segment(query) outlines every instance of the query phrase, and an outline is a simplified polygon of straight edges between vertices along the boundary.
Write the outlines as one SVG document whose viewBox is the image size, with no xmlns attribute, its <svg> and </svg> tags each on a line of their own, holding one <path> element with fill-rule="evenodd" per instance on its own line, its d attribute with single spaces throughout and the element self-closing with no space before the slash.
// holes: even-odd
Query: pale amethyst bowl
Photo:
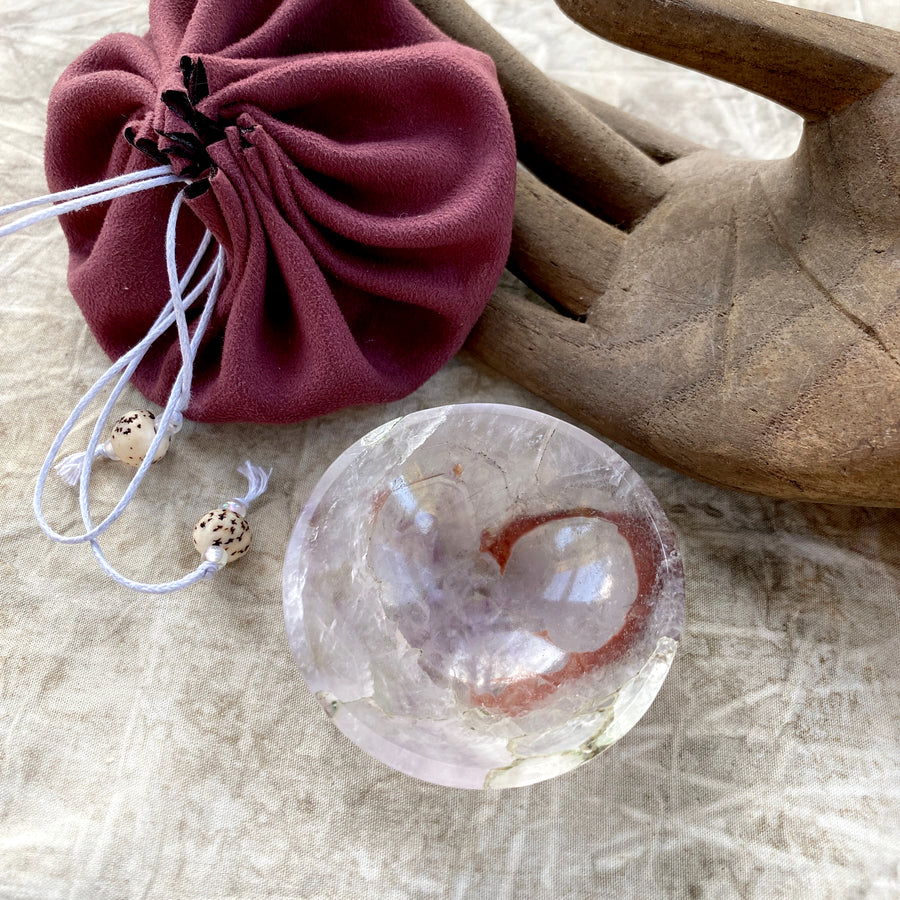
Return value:
<svg viewBox="0 0 900 900">
<path fill-rule="evenodd" d="M 283 573 L 285 619 L 290 647 L 311 690 L 339 729 L 366 752 L 402 772 L 442 785 L 470 788 L 525 786 L 572 770 L 623 736 L 648 709 L 669 670 L 681 632 L 684 606 L 683 574 L 672 531 L 656 499 L 635 471 L 612 449 L 577 427 L 534 410 L 491 404 L 468 404 L 425 410 L 394 420 L 366 435 L 341 455 L 324 474 L 299 517 L 289 543 Z"/>
</svg>

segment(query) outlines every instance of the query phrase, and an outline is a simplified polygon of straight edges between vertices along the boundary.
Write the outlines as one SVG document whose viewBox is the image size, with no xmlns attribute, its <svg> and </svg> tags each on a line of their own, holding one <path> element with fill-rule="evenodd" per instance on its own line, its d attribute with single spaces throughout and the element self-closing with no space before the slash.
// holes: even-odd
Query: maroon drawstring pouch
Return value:
<svg viewBox="0 0 900 900">
<path fill-rule="evenodd" d="M 0 215 L 50 205 L 0 228 L 0 236 L 58 215 L 70 249 L 68 284 L 93 334 L 114 363 L 76 406 L 54 441 L 38 476 L 33 505 L 37 521 L 48 536 L 62 544 L 89 543 L 103 570 L 125 587 L 164 594 L 212 576 L 251 545 L 246 507 L 265 490 L 269 474 L 247 461 L 241 468 L 249 489 L 199 521 L 192 536 L 201 560 L 195 572 L 166 584 L 143 584 L 121 576 L 104 558 L 97 538 L 124 513 L 152 463 L 163 455 L 185 416 L 201 422 L 289 423 L 354 405 L 392 401 L 415 390 L 459 349 L 493 291 L 508 255 L 512 229 L 516 157 L 512 126 L 490 57 L 450 40 L 407 0 L 151 0 L 147 35 L 112 34 L 90 47 L 67 68 L 51 92 L 44 162 L 52 194 L 0 208 Z M 138 469 L 118 504 L 100 523 L 92 522 L 88 494 L 92 463 L 104 457 Z M 57 533 L 43 515 L 44 486 L 52 468 L 78 490 L 84 533 Z M 86 449 L 55 462 L 76 421 L 104 391 L 110 392 Z M 129 380 L 164 411 L 133 410 L 119 416 L 106 443 L 99 437 Z"/>
<path fill-rule="evenodd" d="M 448 39 L 406 0 L 269 0 L 224 4 L 216 0 L 151 0 L 148 35 L 113 34 L 97 42 L 69 66 L 51 92 L 45 164 L 50 188 L 57 192 L 165 163 L 190 180 L 177 228 L 178 265 L 183 270 L 207 229 L 225 251 L 225 278 L 195 359 L 188 417 L 200 421 L 292 422 L 350 405 L 390 401 L 413 391 L 457 352 L 499 279 L 510 246 L 516 153 L 510 120 L 489 57 Z M 70 248 L 69 287 L 99 344 L 116 359 L 144 338 L 170 294 L 163 249 L 169 213 L 180 185 L 166 185 L 69 213 L 60 219 Z M 148 399 L 165 405 L 182 362 L 174 327 L 151 346 L 131 380 Z M 188 309 L 188 325 L 200 313 Z"/>
</svg>

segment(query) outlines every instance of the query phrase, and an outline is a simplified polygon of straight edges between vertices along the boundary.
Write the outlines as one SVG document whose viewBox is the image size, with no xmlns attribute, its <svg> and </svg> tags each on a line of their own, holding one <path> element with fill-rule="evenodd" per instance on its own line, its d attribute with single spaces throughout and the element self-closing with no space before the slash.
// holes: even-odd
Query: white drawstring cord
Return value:
<svg viewBox="0 0 900 900">
<path fill-rule="evenodd" d="M 90 544 L 96 559 L 103 570 L 114 580 L 125 587 L 146 593 L 157 594 L 172 593 L 190 586 L 203 579 L 212 577 L 226 564 L 227 560 L 223 555 L 215 560 L 204 558 L 195 570 L 178 580 L 159 584 L 142 583 L 129 579 L 122 575 L 109 564 L 96 540 L 90 540 Z M 250 487 L 246 496 L 241 501 L 245 507 L 265 491 L 271 471 L 267 472 L 245 460 L 238 471 L 247 477 Z M 86 527 L 90 527 L 90 516 L 85 504 L 82 504 L 82 513 Z"/>
<path fill-rule="evenodd" d="M 87 185 L 17 202 L 0 208 L 0 217 L 27 209 L 45 205 L 93 195 L 120 186 L 163 176 L 171 176 L 180 182 L 186 180 L 174 175 L 173 171 L 170 166 L 166 165 L 117 176 Z"/>
<path fill-rule="evenodd" d="M 120 502 L 101 524 L 94 529 L 85 518 L 87 532 L 79 537 L 81 542 L 97 537 L 122 514 L 135 494 L 154 459 L 159 446 L 169 433 L 169 424 L 176 430 L 180 429 L 182 413 L 189 403 L 194 360 L 196 352 L 215 307 L 225 270 L 225 256 L 223 248 L 219 247 L 215 262 L 195 289 L 186 298 L 182 294 L 183 286 L 177 275 L 176 248 L 175 234 L 178 214 L 184 199 L 182 190 L 176 197 L 170 214 L 166 237 L 166 262 L 172 294 L 164 310 L 172 317 L 178 331 L 182 355 L 182 364 L 162 413 L 152 442 Z M 147 341 L 155 327 L 138 346 L 142 349 L 128 363 L 117 385 L 104 407 L 91 435 L 82 465 L 79 494 L 82 510 L 86 509 L 91 467 L 99 441 L 118 395 L 123 391 L 153 340 Z M 204 283 L 211 275 L 213 281 L 192 339 L 189 333 L 184 310 L 202 293 Z M 208 231 L 201 243 L 201 251 L 213 238 Z M 202 256 L 199 249 L 194 258 L 197 262 Z M 62 433 L 63 441 L 68 433 Z"/>
<path fill-rule="evenodd" d="M 148 349 L 175 321 L 175 314 L 170 301 L 165 307 L 147 335 L 134 347 L 115 362 L 82 398 L 56 437 L 46 459 L 52 463 L 59 451 L 63 442 L 88 405 L 117 373 L 122 371 L 122 375 L 102 411 L 98 427 L 94 429 L 98 436 L 108 418 L 115 403 Z M 63 479 L 73 486 L 79 482 L 83 459 L 90 454 L 87 452 L 72 454 L 55 467 Z M 207 231 L 179 286 L 182 292 L 193 277 L 212 240 L 211 234 Z M 195 287 L 183 300 L 188 308 L 210 285 L 215 275 L 215 269 L 212 265 Z M 104 449 L 92 442 L 93 456 L 107 455 Z M 173 430 L 180 428 L 181 422 L 176 419 L 173 423 Z M 43 522 L 42 516 L 38 516 L 38 521 Z M 49 470 L 49 463 L 45 460 L 45 465 Z"/>
<path fill-rule="evenodd" d="M 168 175 L 152 178 L 134 178 L 130 181 L 108 190 L 95 191 L 61 202 L 55 202 L 47 209 L 27 215 L 0 228 L 0 238 L 44 220 L 82 209 L 90 205 L 110 201 L 121 197 L 164 185 L 186 182 L 188 180 L 174 174 L 170 169 Z M 16 210 L 57 200 L 57 195 L 45 195 L 47 196 L 0 208 L 0 217 Z"/>
<path fill-rule="evenodd" d="M 174 199 L 166 230 L 165 255 L 171 297 L 148 333 L 139 343 L 114 363 L 81 399 L 54 440 L 39 473 L 33 501 L 34 512 L 41 529 L 52 539 L 62 544 L 89 543 L 102 569 L 115 581 L 134 590 L 158 594 L 173 592 L 212 576 L 226 564 L 228 557 L 222 550 L 207 550 L 197 569 L 181 579 L 163 584 L 145 584 L 124 577 L 107 562 L 97 540 L 121 515 L 134 497 L 162 442 L 181 427 L 182 415 L 190 401 L 195 356 L 216 305 L 226 269 L 225 250 L 219 245 L 214 261 L 188 294 L 184 294 L 214 240 L 208 229 L 182 278 L 178 276 L 176 250 L 177 219 L 185 197 L 183 188 Z M 94 527 L 90 514 L 88 495 L 93 462 L 100 456 L 110 456 L 109 449 L 98 442 L 115 403 L 153 342 L 175 324 L 183 361 L 151 443 L 121 500 L 105 519 Z M 72 485 L 79 480 L 79 504 L 86 532 L 69 537 L 56 532 L 47 522 L 42 509 L 45 483 L 61 446 L 91 402 L 118 375 L 118 380 L 96 423 L 85 452 L 70 456 L 57 466 L 62 478 Z M 155 187 L 189 181 L 177 175 L 166 165 L 0 208 L 0 216 L 51 203 L 49 208 L 21 218 L 0 229 L 0 237 L 48 218 Z M 246 461 L 238 471 L 248 479 L 247 495 L 229 503 L 243 509 L 266 489 L 270 474 Z M 186 312 L 206 290 L 207 297 L 192 336 L 188 327 Z"/>
<path fill-rule="evenodd" d="M 83 543 L 99 536 L 122 514 L 136 492 L 148 469 L 172 419 L 180 392 L 180 381 L 176 380 L 151 448 L 138 468 L 120 502 L 98 526 L 85 525 L 90 530 L 80 535 L 65 536 L 55 531 L 47 522 L 42 511 L 43 490 L 52 465 L 63 443 L 92 401 L 120 371 L 121 376 L 101 411 L 82 460 L 80 494 L 86 493 L 90 475 L 90 466 L 95 458 L 100 436 L 105 427 L 114 405 L 149 348 L 176 320 L 171 298 L 154 325 L 144 338 L 110 367 L 81 399 L 58 433 L 52 444 L 39 473 L 34 500 L 35 516 L 42 530 L 53 540 L 65 544 Z M 221 282 L 220 269 L 224 271 L 224 254 L 220 247 L 219 258 L 197 285 L 184 299 L 185 303 L 194 301 L 218 274 Z M 211 237 L 206 235 L 185 276 L 185 280 L 195 272 L 205 250 L 209 245 Z M 211 311 L 218 288 L 210 289 L 212 304 L 208 300 L 206 305 Z M 173 203 L 173 213 L 177 215 L 177 207 Z"/>
</svg>

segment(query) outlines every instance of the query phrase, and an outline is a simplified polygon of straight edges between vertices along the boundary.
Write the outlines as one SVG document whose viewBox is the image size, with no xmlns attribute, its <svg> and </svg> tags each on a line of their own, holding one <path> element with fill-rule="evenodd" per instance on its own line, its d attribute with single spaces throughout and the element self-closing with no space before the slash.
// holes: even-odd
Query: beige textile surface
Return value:
<svg viewBox="0 0 900 900">
<path fill-rule="evenodd" d="M 547 404 L 463 354 L 409 399 L 386 408 L 351 410 L 293 427 L 189 426 L 174 450 L 154 470 L 141 500 L 104 544 L 112 560 L 135 577 L 170 579 L 194 567 L 187 530 L 198 516 L 242 487 L 234 467 L 245 457 L 276 469 L 270 490 L 252 511 L 255 550 L 211 583 L 162 599 L 129 593 L 100 575 L 88 549 L 53 546 L 36 528 L 29 505 L 35 473 L 61 420 L 107 364 L 65 288 L 65 251 L 58 225 L 45 223 L 0 245 L 0 326 L 6 351 L 0 357 L 0 482 L 4 504 L 0 531 L 0 898 L 448 898 L 900 898 L 900 512 L 779 503 L 704 486 L 626 453 L 659 497 L 680 538 L 689 586 L 684 643 L 657 702 L 630 735 L 600 758 L 555 781 L 509 792 L 481 793 L 438 788 L 404 777 L 363 755 L 329 724 L 305 687 L 287 650 L 281 615 L 280 566 L 290 528 L 318 477 L 337 454 L 370 428 L 403 412 L 450 402 L 498 400 L 553 411 Z M 738 90 L 601 43 L 569 24 L 549 0 L 479 0 L 474 4 L 536 61 L 555 76 L 729 151 L 777 156 L 793 149 L 799 128 L 792 116 Z M 42 193 L 41 145 L 47 93 L 65 64 L 102 33 L 145 28 L 144 0 L 3 0 L 0 10 L 0 203 Z M 900 28 L 897 0 L 806 0 L 808 5 Z M 96 479 L 98 504 L 109 503 L 124 488 L 125 474 L 109 464 Z M 55 484 L 49 498 L 61 527 L 77 524 L 72 493 Z M 122 409 L 142 404 L 133 393 Z"/>
</svg>

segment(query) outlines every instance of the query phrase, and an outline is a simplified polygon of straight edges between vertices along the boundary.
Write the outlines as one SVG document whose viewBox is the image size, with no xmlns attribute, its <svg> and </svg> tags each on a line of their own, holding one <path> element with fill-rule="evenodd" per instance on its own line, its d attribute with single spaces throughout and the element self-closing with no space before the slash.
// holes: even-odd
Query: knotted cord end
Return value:
<svg viewBox="0 0 900 900">
<path fill-rule="evenodd" d="M 248 490 L 246 496 L 239 498 L 235 498 L 237 502 L 247 506 L 264 493 L 267 488 L 268 482 L 272 472 L 271 468 L 267 471 L 259 467 L 252 464 L 248 459 L 238 468 L 238 472 L 246 477 L 248 482 Z"/>
<path fill-rule="evenodd" d="M 67 484 L 74 487 L 80 482 L 86 452 L 77 452 L 68 456 L 56 465 L 54 469 L 60 478 Z M 94 460 L 103 457 L 109 459 L 118 459 L 108 442 L 96 447 L 94 453 Z"/>
</svg>

